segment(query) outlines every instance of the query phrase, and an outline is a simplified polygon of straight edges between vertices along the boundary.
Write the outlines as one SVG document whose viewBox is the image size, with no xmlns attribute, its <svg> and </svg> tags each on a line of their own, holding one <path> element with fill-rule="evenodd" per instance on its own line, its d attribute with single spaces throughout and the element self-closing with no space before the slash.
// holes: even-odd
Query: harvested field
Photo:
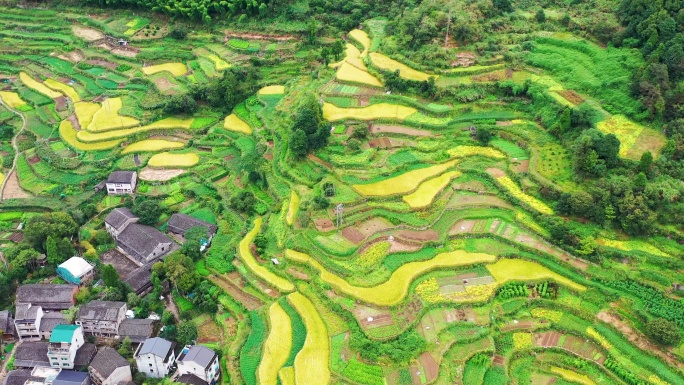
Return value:
<svg viewBox="0 0 684 385">
<path fill-rule="evenodd" d="M 31 198 L 32 196 L 31 194 L 25 191 L 20 187 L 17 172 L 13 171 L 7 178 L 2 195 L 2 199 L 14 199 Z"/>
<path fill-rule="evenodd" d="M 509 209 L 513 209 L 513 206 L 507 202 L 495 196 L 489 195 L 468 195 L 454 194 L 447 205 L 448 208 L 478 207 L 480 206 L 499 207 Z"/>
<path fill-rule="evenodd" d="M 314 222 L 315 227 L 316 226 L 317 230 L 323 232 L 327 232 L 331 231 L 335 229 L 335 227 L 331 219 L 315 219 Z"/>
<path fill-rule="evenodd" d="M 111 70 L 115 70 L 118 66 L 118 64 L 108 61 L 100 59 L 90 59 L 85 61 L 87 62 L 85 63 L 96 66 L 100 66 Z"/>
<path fill-rule="evenodd" d="M 174 178 L 187 172 L 187 170 L 177 169 L 155 169 L 148 167 L 144 167 L 141 171 L 139 176 L 141 180 L 154 181 L 166 181 Z"/>
<path fill-rule="evenodd" d="M 342 236 L 344 237 L 351 242 L 356 245 L 360 244 L 365 238 L 365 236 L 359 231 L 356 228 L 352 227 L 347 227 L 342 230 Z"/>
<path fill-rule="evenodd" d="M 245 292 L 230 280 L 224 276 L 211 275 L 209 279 L 224 290 L 249 310 L 253 310 L 259 308 L 261 304 L 260 300 L 250 294 Z"/>
<path fill-rule="evenodd" d="M 375 134 L 384 133 L 390 133 L 406 135 L 411 136 L 426 137 L 435 136 L 432 132 L 425 130 L 418 129 L 404 126 L 392 125 L 379 125 L 373 124 L 370 129 L 371 133 Z"/>
<path fill-rule="evenodd" d="M 555 91 L 564 98 L 571 103 L 575 105 L 578 105 L 584 102 L 584 100 L 578 93 L 573 90 L 563 90 L 559 91 Z"/>
<path fill-rule="evenodd" d="M 425 73 L 411 68 L 404 64 L 379 53 L 374 52 L 370 54 L 371 61 L 374 66 L 386 71 L 395 72 L 393 71 L 399 70 L 399 74 L 402 78 L 415 81 L 425 81 L 430 77 L 438 78 L 438 76 Z"/>
<path fill-rule="evenodd" d="M 95 29 L 81 26 L 74 25 L 72 27 L 72 31 L 74 34 L 76 36 L 87 41 L 95 41 L 100 40 L 105 38 L 105 35 L 101 32 Z"/>
<path fill-rule="evenodd" d="M 433 382 L 437 377 L 438 373 L 439 365 L 432 355 L 428 352 L 425 352 L 419 356 L 418 361 L 422 365 L 427 382 Z"/>
<path fill-rule="evenodd" d="M 422 242 L 429 241 L 435 241 L 439 239 L 439 233 L 431 229 L 426 230 L 402 230 L 397 236 L 405 239 Z"/>
<path fill-rule="evenodd" d="M 355 227 L 364 237 L 368 237 L 374 234 L 385 230 L 394 226 L 390 222 L 383 218 L 379 217 L 375 217 L 368 220 L 362 223 Z"/>
</svg>

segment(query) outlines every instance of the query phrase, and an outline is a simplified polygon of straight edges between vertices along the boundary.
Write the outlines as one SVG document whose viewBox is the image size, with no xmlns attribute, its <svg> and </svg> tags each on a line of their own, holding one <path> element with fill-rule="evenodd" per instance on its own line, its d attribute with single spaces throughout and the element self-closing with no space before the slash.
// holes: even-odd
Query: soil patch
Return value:
<svg viewBox="0 0 684 385">
<path fill-rule="evenodd" d="M 416 251 L 422 248 L 420 245 L 408 243 L 405 243 L 395 239 L 394 241 L 390 243 L 390 246 L 389 253 L 407 252 L 411 252 Z"/>
<path fill-rule="evenodd" d="M 563 90 L 561 91 L 556 91 L 557 93 L 570 102 L 576 105 L 578 105 L 584 102 L 584 99 L 573 90 Z"/>
<path fill-rule="evenodd" d="M 87 41 L 96 41 L 104 38 L 105 36 L 103 33 L 95 29 L 81 26 L 72 26 L 72 32 L 78 37 Z"/>
<path fill-rule="evenodd" d="M 437 362 L 429 352 L 424 352 L 418 359 L 420 363 L 423 367 L 425 373 L 424 373 L 428 383 L 431 382 L 437 378 L 439 366 Z"/>
<path fill-rule="evenodd" d="M 288 272 L 298 279 L 308 281 L 310 280 L 310 277 L 306 274 L 298 270 L 293 267 L 292 267 L 288 269 Z"/>
<path fill-rule="evenodd" d="M 413 240 L 422 242 L 427 241 L 435 241 L 439 239 L 439 234 L 435 230 L 430 229 L 426 230 L 403 230 L 397 235 L 400 237 L 409 240 Z"/>
<path fill-rule="evenodd" d="M 512 168 L 513 168 L 514 172 L 519 173 L 528 172 L 529 170 L 529 160 L 521 160 L 523 161 L 518 161 L 516 165 L 515 163 Z"/>
<path fill-rule="evenodd" d="M 387 133 L 391 133 L 422 137 L 426 137 L 435 136 L 432 132 L 404 126 L 392 125 L 377 125 L 373 124 L 370 130 L 372 134 Z"/>
<path fill-rule="evenodd" d="M 357 98 L 358 102 L 358 107 L 364 107 L 370 105 L 370 100 L 369 96 L 362 96 Z"/>
<path fill-rule="evenodd" d="M 382 218 L 376 218 L 372 218 L 356 226 L 356 229 L 366 237 L 370 236 L 374 234 L 385 230 L 392 227 L 392 224 Z"/>
<path fill-rule="evenodd" d="M 360 244 L 365 238 L 365 236 L 359 231 L 356 228 L 352 227 L 348 227 L 342 230 L 342 236 L 346 238 L 348 240 L 356 245 Z"/>
<path fill-rule="evenodd" d="M 7 178 L 4 189 L 2 193 L 3 199 L 16 199 L 29 198 L 33 196 L 25 191 L 20 187 L 18 177 L 16 171 L 13 171 Z"/>
<path fill-rule="evenodd" d="M 198 332 L 199 336 L 198 341 L 200 343 L 219 343 L 222 339 L 222 332 L 220 327 L 216 323 L 213 318 L 208 317 L 202 324 L 198 325 Z"/>
<path fill-rule="evenodd" d="M 155 84 L 160 91 L 161 92 L 171 93 L 175 93 L 174 89 L 175 85 L 167 79 L 162 77 L 160 77 L 153 80 Z"/>
<path fill-rule="evenodd" d="M 383 137 L 379 138 L 375 138 L 368 141 L 369 146 L 372 148 L 391 148 L 392 144 L 389 138 Z"/>
<path fill-rule="evenodd" d="M 513 208 L 509 203 L 497 197 L 488 195 L 454 195 L 452 197 L 447 205 L 448 208 L 455 208 L 475 206 L 490 206 L 511 209 Z"/>
<path fill-rule="evenodd" d="M 491 82 L 500 81 L 509 78 L 507 71 L 503 70 L 499 70 L 501 71 L 496 71 L 476 76 L 471 77 L 472 81 L 479 82 Z"/>
<path fill-rule="evenodd" d="M 36 164 L 36 163 L 40 162 L 40 158 L 36 155 L 35 155 L 29 159 L 28 158 L 28 162 L 32 165 Z"/>
<path fill-rule="evenodd" d="M 495 168 L 487 168 L 486 171 L 488 173 L 493 177 L 495 178 L 504 177 L 506 176 L 505 172 L 499 169 Z"/>
<path fill-rule="evenodd" d="M 67 98 L 63 96 L 61 96 L 54 99 L 55 103 L 55 107 L 56 111 L 65 111 L 67 108 Z"/>
<path fill-rule="evenodd" d="M 513 122 L 511 121 L 496 121 L 496 126 L 512 126 L 513 124 Z"/>
<path fill-rule="evenodd" d="M 71 121 L 73 128 L 77 131 L 81 131 L 80 124 L 75 114 L 74 115 L 70 115 L 70 116 L 66 118 L 70 123 Z"/>
<path fill-rule="evenodd" d="M 139 51 L 130 47 L 126 48 L 119 48 L 113 49 L 111 50 L 112 54 L 131 58 L 135 58 L 137 55 Z"/>
<path fill-rule="evenodd" d="M 109 69 L 114 70 L 119 66 L 115 63 L 100 59 L 91 59 L 86 61 L 86 63 L 91 65 L 104 67 Z"/>
<path fill-rule="evenodd" d="M 139 267 L 136 264 L 116 249 L 111 249 L 100 256 L 100 259 L 103 264 L 108 264 L 112 265 L 117 272 L 120 277 L 125 277 L 133 271 Z"/>
<path fill-rule="evenodd" d="M 235 299 L 244 305 L 250 311 L 258 308 L 261 306 L 261 302 L 255 297 L 243 291 L 234 283 L 228 277 L 224 276 L 212 275 L 210 278 L 211 281 L 215 283 L 227 292 Z M 236 271 L 235 274 L 239 275 Z"/>
<path fill-rule="evenodd" d="M 328 232 L 334 230 L 334 225 L 332 221 L 333 220 L 321 218 L 320 219 L 316 219 L 314 220 L 314 224 L 316 227 L 318 231 L 324 232 Z"/>
<path fill-rule="evenodd" d="M 333 169 L 333 168 L 332 164 L 329 163 L 312 154 L 310 154 L 306 157 L 312 161 L 321 165 L 329 169 Z"/>
<path fill-rule="evenodd" d="M 452 186 L 454 190 L 477 191 L 475 192 L 484 191 L 487 189 L 485 185 L 481 182 L 479 181 L 474 180 L 470 181 L 461 183 L 453 183 Z"/>
<path fill-rule="evenodd" d="M 505 358 L 503 356 L 497 355 L 493 357 L 493 364 L 501 366 L 504 366 L 505 362 Z"/>
<path fill-rule="evenodd" d="M 176 177 L 188 171 L 179 169 L 153 169 L 146 166 L 140 173 L 140 179 L 150 181 L 167 181 Z"/>
</svg>

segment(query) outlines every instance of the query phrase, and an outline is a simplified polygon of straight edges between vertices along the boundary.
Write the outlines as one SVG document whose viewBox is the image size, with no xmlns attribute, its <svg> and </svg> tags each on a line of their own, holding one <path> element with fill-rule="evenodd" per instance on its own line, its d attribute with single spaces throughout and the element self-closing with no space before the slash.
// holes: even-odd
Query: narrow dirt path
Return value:
<svg viewBox="0 0 684 385">
<path fill-rule="evenodd" d="M 0 371 L 0 382 L 3 382 L 6 375 L 7 375 L 7 371 L 6 369 L 8 362 L 9 364 L 10 359 L 19 345 L 21 344 L 21 341 L 18 341 L 13 347 L 12 351 L 9 353 L 5 355 L 7 359 L 5 361 L 2 366 L 2 368 Z"/>
<path fill-rule="evenodd" d="M 17 137 L 26 129 L 27 121 L 24 115 L 18 111 L 11 108 L 2 100 L 2 97 L 0 97 L 0 104 L 13 113 L 19 116 L 22 120 L 22 124 L 21 128 L 17 134 L 13 137 L 11 142 L 15 153 L 11 169 L 10 170 L 5 177 L 0 188 L 0 201 L 2 201 L 4 192 L 5 186 L 9 177 L 15 170 L 17 161 L 19 154 L 17 143 Z"/>
</svg>

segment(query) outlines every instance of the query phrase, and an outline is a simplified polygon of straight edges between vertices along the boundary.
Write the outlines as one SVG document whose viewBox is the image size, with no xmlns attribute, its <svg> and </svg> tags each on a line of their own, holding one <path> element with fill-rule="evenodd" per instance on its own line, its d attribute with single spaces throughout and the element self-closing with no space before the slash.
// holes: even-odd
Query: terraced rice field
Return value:
<svg viewBox="0 0 684 385">
<path fill-rule="evenodd" d="M 167 63 L 149 66 L 147 67 L 143 67 L 143 72 L 147 75 L 152 75 L 164 71 L 168 72 L 177 77 L 185 75 L 189 71 L 186 65 L 182 63 L 175 63 Z"/>
<path fill-rule="evenodd" d="M 330 383 L 331 374 L 328 364 L 330 360 L 330 342 L 327 330 L 325 325 L 319 314 L 311 301 L 299 292 L 295 292 L 287 296 L 288 300 L 300 315 L 304 323 L 307 330 L 307 335 L 304 345 L 295 358 L 294 367 L 295 381 L 296 385 L 326 385 Z"/>
<path fill-rule="evenodd" d="M 117 97 L 118 98 L 109 98 L 104 101 L 100 109 L 92 116 L 92 120 L 87 126 L 87 130 L 94 133 L 126 128 L 132 127 L 138 125 L 140 123 L 137 119 L 127 116 L 120 115 L 119 112 L 123 106 L 122 99 Z"/>
<path fill-rule="evenodd" d="M 501 259 L 493 264 L 487 265 L 487 268 L 497 282 L 501 284 L 512 281 L 529 281 L 552 280 L 560 284 L 579 292 L 585 291 L 586 287 L 560 275 L 537 263 L 519 259 Z"/>
<path fill-rule="evenodd" d="M 126 146 L 122 152 L 122 154 L 125 154 L 141 152 L 155 152 L 163 150 L 182 148 L 185 144 L 183 142 L 173 141 L 161 139 L 148 139 L 139 141 Z"/>
<path fill-rule="evenodd" d="M 395 177 L 378 182 L 367 184 L 358 184 L 351 186 L 359 193 L 366 196 L 388 196 L 398 194 L 404 194 L 409 193 L 417 188 L 420 183 L 447 170 L 455 165 L 456 160 L 437 165 L 419 169 L 407 172 Z"/>
<path fill-rule="evenodd" d="M 376 87 L 381 87 L 382 85 L 381 81 L 374 76 L 367 72 L 347 62 L 343 62 L 340 66 L 337 71 L 336 75 L 336 79 L 342 82 L 356 83 L 369 86 Z"/>
<path fill-rule="evenodd" d="M 15 109 L 19 109 L 27 105 L 25 101 L 21 99 L 17 93 L 13 92 L 4 91 L 0 91 L 0 97 L 4 103 L 6 103 L 10 108 Z"/>
<path fill-rule="evenodd" d="M 324 103 L 323 108 L 323 114 L 326 119 L 333 122 L 351 119 L 355 119 L 367 121 L 374 120 L 385 119 L 394 120 L 400 122 L 418 111 L 414 108 L 400 105 L 385 103 L 374 104 L 366 107 L 354 108 L 341 108 L 329 103 Z"/>
<path fill-rule="evenodd" d="M 438 78 L 438 76 L 425 73 L 426 72 L 419 71 L 409 67 L 404 64 L 379 53 L 374 52 L 370 54 L 371 61 L 374 66 L 386 71 L 393 72 L 399 70 L 399 75 L 405 79 L 417 81 L 425 81 L 430 77 Z"/>
<path fill-rule="evenodd" d="M 281 85 L 270 85 L 272 86 L 267 86 L 260 89 L 258 92 L 259 95 L 273 95 L 284 94 L 285 90 L 285 87 Z"/>
<path fill-rule="evenodd" d="M 81 99 L 79 95 L 74 88 L 70 87 L 70 86 L 52 79 L 48 79 L 43 82 L 46 86 L 54 90 L 62 93 L 71 99 L 75 103 L 80 101 Z"/>
<path fill-rule="evenodd" d="M 282 292 L 291 292 L 295 290 L 294 286 L 290 281 L 275 274 L 270 271 L 265 267 L 259 264 L 254 257 L 251 251 L 250 246 L 256 236 L 259 232 L 263 221 L 261 217 L 257 217 L 253 223 L 254 226 L 250 232 L 248 232 L 239 244 L 239 254 L 240 258 L 254 274 L 265 282 L 273 286 Z"/>
<path fill-rule="evenodd" d="M 199 161 L 199 156 L 193 153 L 177 154 L 163 152 L 158 154 L 153 155 L 148 162 L 148 166 L 156 168 L 185 168 L 195 166 Z"/>
<path fill-rule="evenodd" d="M 74 128 L 71 122 L 67 120 L 64 120 L 60 123 L 59 130 L 60 137 L 71 147 L 79 151 L 95 151 L 111 149 L 119 145 L 122 140 L 108 140 L 92 143 L 80 141 L 77 136 L 78 132 Z"/>
<path fill-rule="evenodd" d="M 249 135 L 251 135 L 253 130 L 250 125 L 240 118 L 234 113 L 232 113 L 225 118 L 223 127 L 228 130 L 238 132 Z"/>
<path fill-rule="evenodd" d="M 403 199 L 410 207 L 415 209 L 427 207 L 431 204 L 436 196 L 450 183 L 452 179 L 459 176 L 461 172 L 455 171 L 449 171 L 439 176 L 421 183 L 413 193 L 404 196 Z"/>
<path fill-rule="evenodd" d="M 22 72 L 18 75 L 20 79 L 25 86 L 34 90 L 50 98 L 57 98 L 62 96 L 62 94 L 49 88 L 42 83 L 40 83 L 24 72 Z"/>
<path fill-rule="evenodd" d="M 258 375 L 259 383 L 263 385 L 276 385 L 278 382 L 278 373 L 285 363 L 292 347 L 292 328 L 290 318 L 283 308 L 276 302 L 271 305 L 269 309 L 270 331 L 267 339 L 264 344 L 263 356 L 258 369 Z"/>
<path fill-rule="evenodd" d="M 298 194 L 294 191 L 292 191 L 291 194 L 289 202 L 288 210 L 286 218 L 286 221 L 288 225 L 292 225 L 294 221 L 294 219 L 297 214 L 299 207 L 300 202 L 300 198 Z"/>
<path fill-rule="evenodd" d="M 318 271 L 322 280 L 340 292 L 360 300 L 366 303 L 381 306 L 392 306 L 401 302 L 406 296 L 412 282 L 418 277 L 430 271 L 438 269 L 450 268 L 494 261 L 496 257 L 492 255 L 481 253 L 470 253 L 460 250 L 452 252 L 439 254 L 430 260 L 405 264 L 393 272 L 389 280 L 376 286 L 368 287 L 353 286 L 342 278 L 326 270 L 316 261 L 306 254 L 287 249 L 285 254 L 287 258 L 299 263 L 306 263 Z"/>
</svg>

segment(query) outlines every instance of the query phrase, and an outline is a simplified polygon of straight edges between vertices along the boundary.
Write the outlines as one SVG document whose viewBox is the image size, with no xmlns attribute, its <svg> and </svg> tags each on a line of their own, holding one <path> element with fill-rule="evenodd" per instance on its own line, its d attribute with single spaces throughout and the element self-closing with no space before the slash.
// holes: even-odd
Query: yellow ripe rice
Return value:
<svg viewBox="0 0 684 385">
<path fill-rule="evenodd" d="M 271 86 L 266 86 L 260 89 L 258 92 L 259 95 L 267 95 L 284 94 L 286 88 L 282 85 L 269 85 Z"/>
<path fill-rule="evenodd" d="M 120 115 L 118 113 L 123 106 L 121 98 L 117 97 L 107 99 L 102 103 L 102 107 L 93 115 L 92 120 L 86 129 L 91 132 L 99 132 L 117 129 L 127 128 L 135 126 L 141 123 L 136 119 L 131 117 Z M 85 127 L 81 127 L 82 131 Z"/>
<path fill-rule="evenodd" d="M 458 158 L 479 155 L 496 159 L 502 159 L 506 156 L 500 151 L 490 147 L 471 146 L 465 145 L 457 146 L 446 151 L 451 157 Z"/>
<path fill-rule="evenodd" d="M 199 161 L 199 156 L 193 153 L 177 154 L 173 154 L 166 152 L 161 152 L 163 153 L 156 154 L 151 157 L 148 163 L 148 167 L 161 168 L 179 168 L 190 167 L 196 165 Z"/>
<path fill-rule="evenodd" d="M 258 263 L 252 254 L 250 248 L 251 243 L 254 241 L 261 228 L 263 218 L 259 217 L 254 220 L 254 228 L 249 232 L 245 236 L 239 243 L 238 254 L 247 267 L 259 278 L 270 284 L 282 292 L 291 292 L 295 290 L 294 285 L 288 280 L 273 273 L 265 267 Z"/>
<path fill-rule="evenodd" d="M 95 143 L 85 143 L 78 140 L 76 132 L 71 122 L 67 120 L 65 120 L 60 123 L 59 130 L 60 136 L 65 143 L 79 151 L 94 151 L 110 149 L 119 145 L 122 140 L 117 140 L 103 141 Z"/>
<path fill-rule="evenodd" d="M 48 79 L 44 81 L 45 85 L 54 90 L 61 92 L 67 96 L 75 103 L 80 101 L 81 99 L 79 95 L 74 88 L 70 86 L 52 79 Z"/>
<path fill-rule="evenodd" d="M 439 176 L 421 183 L 413 193 L 404 196 L 403 199 L 411 208 L 421 208 L 429 206 L 437 195 L 450 183 L 451 179 L 458 177 L 461 173 L 457 171 L 449 171 Z"/>
<path fill-rule="evenodd" d="M 34 90 L 50 98 L 57 98 L 63 96 L 62 93 L 53 90 L 44 85 L 44 84 L 37 81 L 30 76 L 24 72 L 20 72 L 19 77 L 22 82 L 25 86 Z"/>
<path fill-rule="evenodd" d="M 369 54 L 373 65 L 381 69 L 392 72 L 399 70 L 400 77 L 410 80 L 419 81 L 425 81 L 430 77 L 438 78 L 438 76 L 425 73 L 411 68 L 404 64 L 379 53 L 374 52 Z"/>
<path fill-rule="evenodd" d="M 327 329 L 321 317 L 311 301 L 299 292 L 295 292 L 287 296 L 288 300 L 301 317 L 307 331 L 304 345 L 295 358 L 294 364 L 295 378 L 296 385 L 325 385 L 329 384 L 331 375 L 329 366 L 330 356 L 330 341 Z"/>
<path fill-rule="evenodd" d="M 187 66 L 185 64 L 177 62 L 167 63 L 150 66 L 141 68 L 146 75 L 151 75 L 160 72 L 165 71 L 169 72 L 176 77 L 184 75 L 188 72 Z"/>
<path fill-rule="evenodd" d="M 382 83 L 376 77 L 365 71 L 355 66 L 345 62 L 338 69 L 336 75 L 337 80 L 356 83 L 363 84 L 376 87 L 381 87 Z"/>
<path fill-rule="evenodd" d="M 260 385 L 276 385 L 279 371 L 287 361 L 292 345 L 292 338 L 293 332 L 289 315 L 284 310 L 279 303 L 275 302 L 269 307 L 270 332 L 264 344 L 263 351 L 263 356 L 257 372 Z"/>
<path fill-rule="evenodd" d="M 456 159 L 448 162 L 424 168 L 413 170 L 389 179 L 378 182 L 366 184 L 358 184 L 351 186 L 358 192 L 363 195 L 370 196 L 386 196 L 398 194 L 405 194 L 414 190 L 425 180 L 442 173 L 456 164 Z"/>
<path fill-rule="evenodd" d="M 348 36 L 358 42 L 364 47 L 364 51 L 359 55 L 362 57 L 366 57 L 370 48 L 371 42 L 369 37 L 366 32 L 358 29 L 354 29 L 348 33 Z"/>
<path fill-rule="evenodd" d="M 85 129 L 92 121 L 93 117 L 97 111 L 99 111 L 101 107 L 98 103 L 86 102 L 78 102 L 74 104 L 76 116 L 79 123 L 82 129 Z"/>
<path fill-rule="evenodd" d="M 253 131 L 250 125 L 236 115 L 237 114 L 232 113 L 225 118 L 223 127 L 228 130 L 243 133 L 248 135 L 252 134 Z"/>
<path fill-rule="evenodd" d="M 501 259 L 495 263 L 486 266 L 499 285 L 512 281 L 528 281 L 551 280 L 577 291 L 585 291 L 586 287 L 556 273 L 538 263 L 520 259 Z"/>
<path fill-rule="evenodd" d="M 349 119 L 369 120 L 386 119 L 391 119 L 401 121 L 417 111 L 415 108 L 406 106 L 387 103 L 380 103 L 358 108 L 346 108 L 338 107 L 331 103 L 324 103 L 323 108 L 323 114 L 325 118 L 330 121 L 339 121 Z"/>
<path fill-rule="evenodd" d="M 180 148 L 184 146 L 183 142 L 176 141 L 172 141 L 160 139 L 149 139 L 145 140 L 142 140 L 131 144 L 124 148 L 122 154 L 134 153 L 139 152 L 155 152 L 163 150 L 173 149 Z"/>
<path fill-rule="evenodd" d="M 286 218 L 286 221 L 288 225 L 292 225 L 293 222 L 299 207 L 300 202 L 300 198 L 295 191 L 292 191 L 291 194 L 288 211 Z"/>
<path fill-rule="evenodd" d="M 175 118 L 166 118 L 148 125 L 138 127 L 108 131 L 99 133 L 95 133 L 82 130 L 77 133 L 77 136 L 80 141 L 87 142 L 95 142 L 121 138 L 146 131 L 168 129 L 188 129 L 194 119 L 192 118 L 184 120 Z"/>
<path fill-rule="evenodd" d="M 21 99 L 17 93 L 13 92 L 4 91 L 0 91 L 0 99 L 5 103 L 11 108 L 13 109 L 24 106 L 28 103 Z"/>
<path fill-rule="evenodd" d="M 430 260 L 411 262 L 403 265 L 393 272 L 390 278 L 383 283 L 372 287 L 353 286 L 342 278 L 328 271 L 319 263 L 306 254 L 287 249 L 285 253 L 286 258 L 302 263 L 307 263 L 318 271 L 322 280 L 341 292 L 367 303 L 379 306 L 393 306 L 399 304 L 407 296 L 410 285 L 416 278 L 433 270 L 489 262 L 493 262 L 497 256 L 481 253 L 471 253 L 461 250 L 439 254 Z"/>
<path fill-rule="evenodd" d="M 575 371 L 569 370 L 562 368 L 553 366 L 550 370 L 552 373 L 560 375 L 564 379 L 570 382 L 583 385 L 596 385 L 596 383 L 587 376 L 583 374 L 580 374 Z"/>
<path fill-rule="evenodd" d="M 516 183 L 507 176 L 495 178 L 498 184 L 499 184 L 507 190 L 512 195 L 517 199 L 527 204 L 534 209 L 544 214 L 553 214 L 553 210 L 548 206 L 544 203 L 537 199 L 523 192 Z"/>
</svg>

